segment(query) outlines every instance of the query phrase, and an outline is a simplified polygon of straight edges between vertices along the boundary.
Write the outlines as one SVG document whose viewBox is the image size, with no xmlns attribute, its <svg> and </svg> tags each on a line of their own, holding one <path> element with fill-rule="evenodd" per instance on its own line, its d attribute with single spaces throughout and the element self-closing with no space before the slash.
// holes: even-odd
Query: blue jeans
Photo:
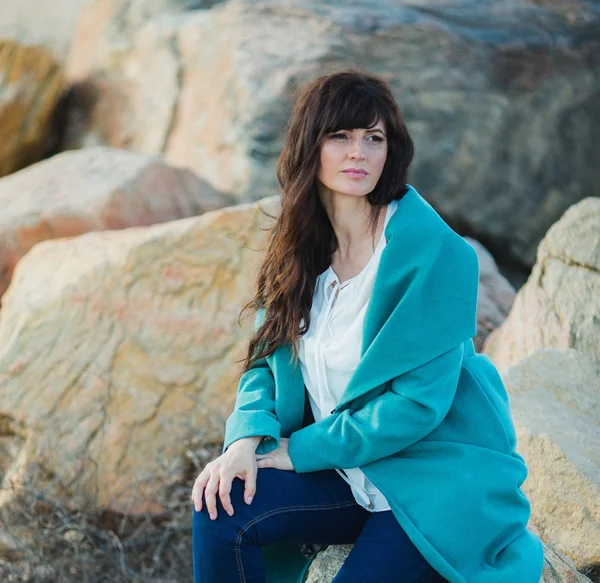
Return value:
<svg viewBox="0 0 600 583">
<path fill-rule="evenodd" d="M 217 494 L 217 517 L 213 522 L 208 514 L 204 497 L 201 511 L 197 512 L 193 506 L 193 567 L 195 583 L 266 583 L 263 555 L 259 547 L 277 543 L 297 543 L 330 545 L 353 544 L 352 548 L 332 583 L 442 583 L 446 581 L 426 561 L 402 529 L 391 511 L 369 512 L 356 502 L 349 485 L 333 470 L 302 473 L 272 468 L 258 468 L 255 498 L 249 506 L 243 499 L 245 481 L 237 477 L 233 479 L 230 495 L 234 512 L 231 517 L 226 513 Z"/>
</svg>

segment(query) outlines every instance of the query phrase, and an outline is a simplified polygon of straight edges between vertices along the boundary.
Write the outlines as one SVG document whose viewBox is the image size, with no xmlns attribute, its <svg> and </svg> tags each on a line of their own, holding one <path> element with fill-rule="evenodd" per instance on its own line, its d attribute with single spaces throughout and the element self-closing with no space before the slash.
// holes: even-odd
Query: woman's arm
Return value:
<svg viewBox="0 0 600 583">
<path fill-rule="evenodd" d="M 454 399 L 461 370 L 464 348 L 461 344 L 426 363 L 392 380 L 390 388 L 368 402 L 359 410 L 348 409 L 328 416 L 291 434 L 289 441 L 289 455 L 295 470 L 300 473 L 327 469 L 359 467 L 397 452 L 408 447 L 423 438 L 440 424 L 448 412 Z"/>
<path fill-rule="evenodd" d="M 261 436 L 262 438 L 256 449 L 256 453 L 267 453 L 279 446 L 280 432 L 280 424 L 275 413 L 275 382 L 273 373 L 265 358 L 256 361 L 240 378 L 236 400 L 233 411 L 226 421 L 223 453 L 231 443 L 245 437 Z M 257 329 L 262 315 L 261 311 L 258 311 L 255 318 L 255 330 Z"/>
</svg>

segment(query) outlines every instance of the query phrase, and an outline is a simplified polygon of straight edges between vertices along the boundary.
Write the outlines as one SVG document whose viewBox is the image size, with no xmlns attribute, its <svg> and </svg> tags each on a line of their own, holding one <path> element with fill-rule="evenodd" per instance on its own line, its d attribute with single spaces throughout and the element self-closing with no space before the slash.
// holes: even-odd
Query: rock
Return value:
<svg viewBox="0 0 600 583">
<path fill-rule="evenodd" d="M 0 217 L 0 295 L 7 289 L 16 262 L 35 244 L 44 240 L 78 235 L 90 231 L 148 225 L 196 215 L 224 206 L 231 199 L 221 196 L 187 170 L 168 166 L 161 158 L 101 147 L 62 153 L 0 180 L 0 203 L 2 210 Z"/>
<path fill-rule="evenodd" d="M 528 280 L 517 295 L 510 313 L 505 323 L 487 338 L 483 350 L 501 370 L 518 362 L 538 347 L 575 348 L 590 358 L 596 365 L 600 366 L 600 263 L 600 198 L 590 197 L 569 208 L 558 222 L 552 226 L 540 244 L 536 263 Z"/>
<path fill-rule="evenodd" d="M 155 226 L 86 233 L 82 236 L 39 243 L 18 263 L 0 313 L 0 414 L 7 423 L 21 424 L 23 435 L 9 467 L 0 468 L 0 507 L 10 508 L 22 491 L 26 479 L 67 507 L 87 512 L 106 509 L 133 514 L 161 512 L 171 485 L 189 472 L 188 453 L 202 444 L 222 442 L 223 423 L 233 408 L 236 394 L 234 383 L 253 328 L 253 318 L 246 315 L 239 327 L 237 319 L 253 288 L 264 246 L 267 223 L 255 203 L 235 206 Z M 278 200 L 259 203 L 272 214 Z"/>
<path fill-rule="evenodd" d="M 15 40 L 27 44 L 43 45 L 51 50 L 53 54 L 60 62 L 64 62 L 71 42 L 77 17 L 81 8 L 87 0 L 64 0 L 52 3 L 42 3 L 37 0 L 0 0 L 0 38 Z"/>
<path fill-rule="evenodd" d="M 353 545 L 330 545 L 324 550 L 320 551 L 310 565 L 305 583 L 330 583 L 337 574 Z"/>
<path fill-rule="evenodd" d="M 477 335 L 474 340 L 476 350 L 481 351 L 484 342 L 488 335 L 503 323 L 507 316 L 513 303 L 516 292 L 510 283 L 500 272 L 492 256 L 482 244 L 472 238 L 464 237 L 474 248 L 478 254 L 480 272 L 477 317 Z"/>
<path fill-rule="evenodd" d="M 455 228 L 482 239 L 500 262 L 514 261 L 529 269 L 535 261 L 535 249 L 546 230 L 573 203 L 597 186 L 600 169 L 585 152 L 594 152 L 594 139 L 600 131 L 600 8 L 590 3 L 573 8 L 570 3 L 463 0 L 459 2 L 352 2 L 343 4 L 330 2 L 237 0 L 217 5 L 214 9 L 149 20 L 126 44 L 108 42 L 98 51 L 86 32 L 76 37 L 68 70 L 75 85 L 71 118 L 89 120 L 87 128 L 68 121 L 66 148 L 99 142 L 149 153 L 161 153 L 171 162 L 188 166 L 219 190 L 233 193 L 241 202 L 280 192 L 275 170 L 296 89 L 315 75 L 358 63 L 387 79 L 395 92 L 417 146 L 412 172 L 414 184 Z M 90 92 L 90 85 L 97 89 L 92 103 L 76 94 Z"/>
<path fill-rule="evenodd" d="M 130 48 L 135 31 L 151 20 L 164 14 L 176 14 L 186 10 L 186 0 L 89 0 L 82 8 L 78 15 L 68 57 L 68 68 L 71 76 L 80 77 L 83 71 L 87 74 L 101 69 L 113 51 L 122 52 Z"/>
<path fill-rule="evenodd" d="M 352 545 L 332 545 L 319 553 L 310 566 L 305 583 L 330 583 L 340 569 L 342 564 L 352 548 Z M 540 583 L 591 583 L 590 579 L 578 572 L 571 561 L 551 546 L 544 544 L 545 561 L 543 573 Z"/>
<path fill-rule="evenodd" d="M 592 583 L 588 577 L 577 571 L 575 564 L 567 557 L 551 545 L 544 544 L 544 549 L 545 561 L 541 583 Z"/>
<path fill-rule="evenodd" d="M 506 371 L 503 378 L 508 391 L 518 439 L 518 450 L 527 462 L 529 472 L 522 489 L 531 503 L 531 518 L 543 540 L 551 543 L 572 559 L 581 572 L 600 567 L 600 458 L 597 453 L 600 442 L 600 382 L 598 366 L 589 357 L 574 349 L 561 350 L 540 347 Z"/>
<path fill-rule="evenodd" d="M 54 111 L 63 90 L 63 73 L 62 69 L 47 50 L 36 46 L 25 46 L 13 41 L 0 39 L 0 178 L 42 158 L 51 133 L 51 122 Z"/>
<path fill-rule="evenodd" d="M 186 10 L 210 9 L 210 8 L 225 0 L 187 0 L 186 5 Z"/>
</svg>

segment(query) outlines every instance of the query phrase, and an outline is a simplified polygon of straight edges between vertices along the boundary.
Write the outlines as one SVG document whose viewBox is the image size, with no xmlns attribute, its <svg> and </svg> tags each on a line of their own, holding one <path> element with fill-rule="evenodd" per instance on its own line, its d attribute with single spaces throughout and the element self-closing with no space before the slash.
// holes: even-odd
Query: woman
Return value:
<svg viewBox="0 0 600 583">
<path fill-rule="evenodd" d="M 256 296 L 248 305 L 257 309 L 255 329 L 241 375 L 235 407 L 226 424 L 223 454 L 205 466 L 192 488 L 195 583 L 266 581 L 262 546 L 279 543 L 354 544 L 333 582 L 468 583 L 538 583 L 543 569 L 543 548 L 539 539 L 526 528 L 531 506 L 520 488 L 528 473 L 524 460 L 516 451 L 516 438 L 505 387 L 488 357 L 474 353 L 479 265 L 474 251 L 406 181 L 414 146 L 388 84 L 375 75 L 354 69 L 318 77 L 304 88 L 293 111 L 276 174 L 282 186 L 281 207 L 258 278 Z"/>
</svg>

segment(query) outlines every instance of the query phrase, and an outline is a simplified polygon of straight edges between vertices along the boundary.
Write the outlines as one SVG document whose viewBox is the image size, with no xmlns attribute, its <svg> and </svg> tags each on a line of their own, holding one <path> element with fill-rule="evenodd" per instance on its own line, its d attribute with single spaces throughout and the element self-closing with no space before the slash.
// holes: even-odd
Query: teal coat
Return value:
<svg viewBox="0 0 600 583">
<path fill-rule="evenodd" d="M 516 450 L 516 436 L 505 386 L 489 358 L 474 351 L 479 270 L 477 255 L 471 246 L 444 222 L 411 185 L 385 228 L 387 244 L 382 253 L 365 319 L 360 363 L 332 414 L 320 421 L 305 423 L 305 391 L 301 368 L 292 366 L 290 345 L 281 346 L 268 358 L 259 361 L 241 377 L 235 407 L 226 424 L 223 452 L 232 441 L 248 436 L 269 436 L 258 445 L 257 453 L 267 453 L 278 446 L 280 437 L 288 437 L 290 458 L 297 473 L 358 466 L 385 496 L 398 522 L 428 562 L 451 583 L 539 583 L 544 563 L 543 544 L 527 527 L 531 507 L 521 488 L 527 474 L 526 464 Z M 259 326 L 265 313 L 258 311 L 255 326 Z"/>
</svg>

